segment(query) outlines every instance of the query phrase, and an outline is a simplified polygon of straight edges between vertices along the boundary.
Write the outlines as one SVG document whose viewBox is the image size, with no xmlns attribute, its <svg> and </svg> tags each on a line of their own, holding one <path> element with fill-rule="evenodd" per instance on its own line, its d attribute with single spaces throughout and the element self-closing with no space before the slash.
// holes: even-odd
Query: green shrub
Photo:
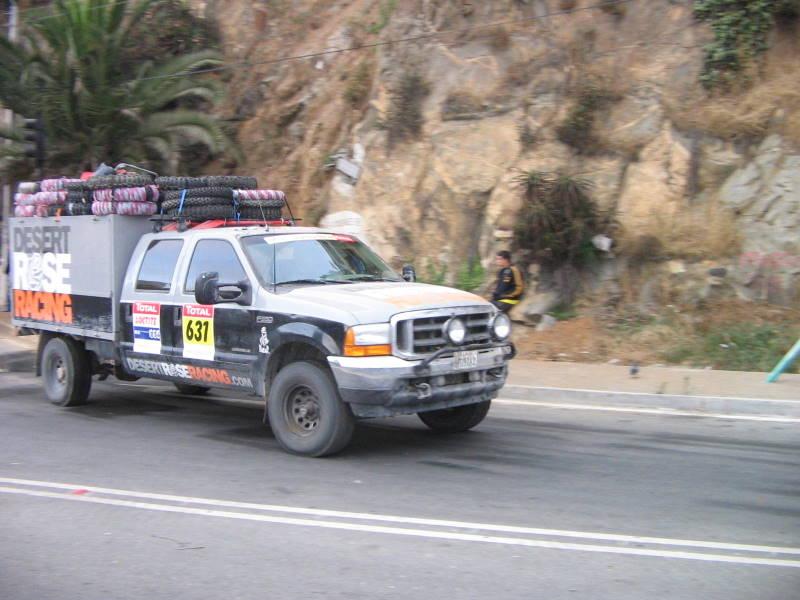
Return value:
<svg viewBox="0 0 800 600">
<path fill-rule="evenodd" d="M 390 147 L 400 141 L 417 137 L 421 131 L 424 120 L 422 112 L 422 102 L 429 92 L 429 85 L 419 73 L 413 72 L 406 72 L 400 78 L 392 92 L 390 105 L 384 125 L 388 135 L 388 143 Z"/>
<path fill-rule="evenodd" d="M 775 23 L 776 16 L 784 15 L 797 8 L 795 0 L 694 0 L 694 15 L 697 20 L 709 23 L 715 39 L 705 47 L 704 65 L 700 77 L 701 83 L 708 89 L 719 87 L 725 88 L 740 80 L 741 73 L 750 62 L 768 48 L 768 35 Z"/>
<path fill-rule="evenodd" d="M 424 283 L 435 285 L 445 285 L 447 273 L 447 268 L 444 264 L 437 268 L 435 264 L 431 262 L 428 262 L 424 274 L 417 274 L 417 281 Z"/>
<path fill-rule="evenodd" d="M 370 91 L 371 83 L 371 69 L 368 61 L 363 61 L 349 77 L 347 85 L 344 91 L 344 98 L 350 106 L 356 108 L 362 105 L 366 99 Z"/>
<path fill-rule="evenodd" d="M 530 251 L 535 261 L 555 267 L 566 265 L 581 266 L 595 259 L 595 249 L 590 239 L 601 230 L 604 222 L 591 194 L 592 184 L 587 180 L 562 174 L 530 171 L 521 173 L 515 180 L 524 197 L 524 202 L 517 219 L 514 238 L 516 248 Z"/>
<path fill-rule="evenodd" d="M 564 121 L 556 129 L 557 138 L 563 143 L 573 148 L 578 154 L 587 155 L 595 154 L 602 149 L 602 145 L 595 135 L 593 129 L 597 111 L 604 109 L 612 100 L 617 99 L 615 95 L 592 82 L 582 84 L 578 91 L 576 101 Z"/>
<path fill-rule="evenodd" d="M 367 29 L 370 34 L 378 34 L 387 26 L 392 15 L 396 7 L 396 0 L 388 0 L 379 4 L 379 20 L 371 24 Z"/>
<path fill-rule="evenodd" d="M 457 274 L 455 286 L 456 288 L 467 291 L 474 291 L 483 284 L 485 280 L 486 272 L 479 259 L 472 259 L 463 265 Z"/>
</svg>

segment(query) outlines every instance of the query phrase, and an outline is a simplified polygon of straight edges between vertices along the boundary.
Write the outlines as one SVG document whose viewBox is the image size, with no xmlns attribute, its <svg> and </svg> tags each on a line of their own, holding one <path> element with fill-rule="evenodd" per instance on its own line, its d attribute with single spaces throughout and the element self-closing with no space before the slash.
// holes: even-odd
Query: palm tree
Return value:
<svg viewBox="0 0 800 600">
<path fill-rule="evenodd" d="M 53 167 L 91 167 L 100 161 L 144 162 L 158 168 L 174 166 L 182 148 L 189 144 L 202 144 L 213 155 L 226 150 L 230 145 L 217 120 L 201 108 L 220 101 L 222 89 L 214 80 L 192 74 L 223 62 L 218 52 L 205 50 L 172 57 L 157 64 L 151 61 L 142 62 L 133 68 L 125 68 L 126 49 L 135 41 L 137 25 L 156 0 L 54 0 L 51 14 L 31 19 L 24 25 L 22 39 L 18 44 L 0 38 L 0 102 L 17 114 L 30 118 L 42 116 L 48 139 L 48 163 Z M 5 154 L 19 155 L 19 145 L 6 146 Z M 0 137 L 14 139 L 13 132 L 0 130 Z"/>
</svg>

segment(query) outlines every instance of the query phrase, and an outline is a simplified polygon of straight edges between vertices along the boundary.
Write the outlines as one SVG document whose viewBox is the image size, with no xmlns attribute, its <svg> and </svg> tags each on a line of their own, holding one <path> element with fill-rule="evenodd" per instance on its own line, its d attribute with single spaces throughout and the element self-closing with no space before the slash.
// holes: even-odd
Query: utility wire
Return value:
<svg viewBox="0 0 800 600">
<path fill-rule="evenodd" d="M 536 16 L 517 19 L 493 22 L 481 25 L 425 33 L 407 37 L 374 42 L 345 48 L 336 48 L 283 57 L 279 58 L 255 61 L 241 61 L 204 69 L 200 69 L 167 75 L 159 75 L 141 78 L 133 81 L 145 81 L 159 79 L 167 79 L 211 73 L 250 67 L 277 64 L 293 61 L 346 53 L 387 46 L 431 39 L 455 33 L 462 34 L 472 31 L 508 25 L 539 21 L 585 11 L 601 9 L 606 7 L 631 3 L 637 0 L 612 0 L 598 4 L 555 11 Z"/>
</svg>

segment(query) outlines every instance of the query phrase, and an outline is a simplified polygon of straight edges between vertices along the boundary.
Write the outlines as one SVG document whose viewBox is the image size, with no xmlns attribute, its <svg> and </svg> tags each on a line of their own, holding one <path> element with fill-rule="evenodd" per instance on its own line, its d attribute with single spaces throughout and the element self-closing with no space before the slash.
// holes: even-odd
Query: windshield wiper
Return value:
<svg viewBox="0 0 800 600">
<path fill-rule="evenodd" d="M 347 281 L 342 281 L 322 279 L 298 279 L 292 280 L 279 282 L 275 285 L 298 284 L 329 284 L 350 283 Z"/>
</svg>

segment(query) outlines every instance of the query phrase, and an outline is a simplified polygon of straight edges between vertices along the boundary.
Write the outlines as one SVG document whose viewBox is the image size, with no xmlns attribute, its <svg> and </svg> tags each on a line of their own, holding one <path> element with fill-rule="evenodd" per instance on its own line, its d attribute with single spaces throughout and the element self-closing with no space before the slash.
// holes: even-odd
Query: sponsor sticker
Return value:
<svg viewBox="0 0 800 600">
<path fill-rule="evenodd" d="M 214 319 L 214 307 L 210 306 L 191 304 L 183 305 L 182 312 L 183 346 L 183 357 L 205 360 L 214 360 L 215 352 L 213 323 Z"/>
<path fill-rule="evenodd" d="M 126 360 L 129 371 L 176 379 L 182 379 L 205 383 L 229 385 L 248 388 L 252 388 L 252 380 L 248 377 L 235 375 L 224 369 L 216 368 L 211 368 L 149 360 L 129 357 Z"/>
<path fill-rule="evenodd" d="M 161 353 L 160 308 L 160 304 L 153 302 L 134 302 L 132 309 L 133 331 L 134 344 L 133 351 L 138 353 L 157 354 Z"/>
</svg>

